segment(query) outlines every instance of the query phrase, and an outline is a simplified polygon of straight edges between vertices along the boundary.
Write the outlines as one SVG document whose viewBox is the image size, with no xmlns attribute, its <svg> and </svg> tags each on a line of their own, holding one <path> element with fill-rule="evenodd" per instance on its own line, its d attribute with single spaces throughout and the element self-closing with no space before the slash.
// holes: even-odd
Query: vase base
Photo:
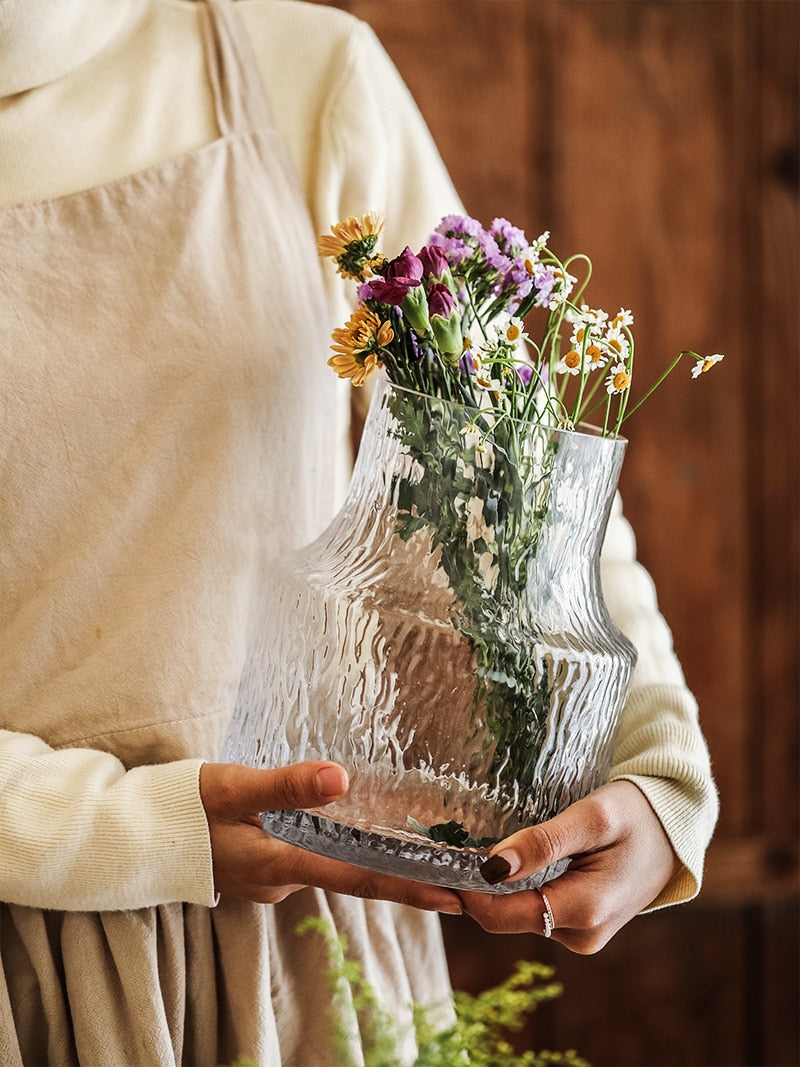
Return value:
<svg viewBox="0 0 800 1067">
<path fill-rule="evenodd" d="M 490 886 L 480 874 L 480 866 L 489 855 L 489 848 L 458 848 L 434 842 L 422 842 L 359 829 L 305 811 L 285 810 L 262 812 L 261 819 L 264 830 L 272 836 L 317 854 L 343 861 L 378 872 L 451 888 L 495 894 L 505 894 L 537 888 L 559 876 L 568 866 L 568 860 L 559 861 L 530 878 L 508 884 Z"/>
</svg>

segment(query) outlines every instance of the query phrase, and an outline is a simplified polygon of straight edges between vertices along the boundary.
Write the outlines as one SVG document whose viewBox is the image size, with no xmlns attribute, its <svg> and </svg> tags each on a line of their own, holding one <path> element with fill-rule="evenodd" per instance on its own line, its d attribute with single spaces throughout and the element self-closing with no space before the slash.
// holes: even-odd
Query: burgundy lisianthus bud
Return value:
<svg viewBox="0 0 800 1067">
<path fill-rule="evenodd" d="M 386 264 L 381 273 L 382 277 L 372 279 L 368 284 L 371 297 L 382 303 L 397 306 L 402 304 L 411 289 L 420 286 L 423 273 L 423 265 L 407 246 L 400 255 Z"/>
<path fill-rule="evenodd" d="M 428 295 L 429 315 L 449 320 L 458 309 L 457 301 L 448 287 L 441 283 L 434 283 L 429 290 Z"/>
<path fill-rule="evenodd" d="M 457 362 L 463 352 L 463 340 L 458 303 L 449 288 L 444 283 L 434 283 L 430 288 L 428 294 L 428 309 L 433 333 L 442 354 L 447 362 Z"/>
<path fill-rule="evenodd" d="M 424 275 L 441 281 L 445 275 L 449 276 L 450 272 L 449 262 L 442 248 L 438 245 L 432 244 L 422 248 L 418 254 L 418 258 L 422 265 Z"/>
</svg>

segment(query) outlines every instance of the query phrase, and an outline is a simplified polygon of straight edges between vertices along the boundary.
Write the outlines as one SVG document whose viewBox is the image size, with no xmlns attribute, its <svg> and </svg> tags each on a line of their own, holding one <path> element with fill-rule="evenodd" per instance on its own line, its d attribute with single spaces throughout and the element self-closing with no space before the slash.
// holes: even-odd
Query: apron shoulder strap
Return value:
<svg viewBox="0 0 800 1067">
<path fill-rule="evenodd" d="M 206 16 L 203 20 L 203 33 L 209 74 L 215 101 L 217 123 L 222 135 L 273 126 L 273 118 L 252 47 L 232 0 L 206 0 Z"/>
</svg>

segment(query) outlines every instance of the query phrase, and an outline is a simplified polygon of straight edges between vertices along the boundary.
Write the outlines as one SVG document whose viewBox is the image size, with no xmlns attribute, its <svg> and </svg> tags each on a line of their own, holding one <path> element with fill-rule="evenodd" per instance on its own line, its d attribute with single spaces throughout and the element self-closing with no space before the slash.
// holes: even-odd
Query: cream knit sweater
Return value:
<svg viewBox="0 0 800 1067">
<path fill-rule="evenodd" d="M 0 0 L 0 208 L 59 196 L 102 184 L 199 148 L 218 136 L 197 24 L 198 6 L 185 0 Z M 0 735 L 0 900 L 59 910 L 131 909 L 176 900 L 211 905 L 215 902 L 208 831 L 198 789 L 199 758 L 128 768 L 111 754 L 84 749 L 53 750 L 19 724 Z M 385 244 L 388 253 L 422 240 L 442 214 L 459 206 L 428 133 L 398 75 L 367 27 L 336 10 L 305 5 L 296 0 L 240 0 L 238 6 L 255 51 L 277 124 L 286 139 L 317 233 L 348 214 L 381 209 L 389 222 Z M 633 779 L 649 798 L 684 866 L 653 907 L 687 899 L 698 892 L 705 850 L 716 819 L 716 796 L 693 698 L 686 688 L 648 575 L 636 564 L 634 539 L 618 508 L 611 520 L 604 556 L 603 579 L 611 614 L 640 650 L 635 687 L 626 710 L 612 777 Z M 346 315 L 347 292 L 331 272 L 329 290 L 334 320 Z"/>
</svg>

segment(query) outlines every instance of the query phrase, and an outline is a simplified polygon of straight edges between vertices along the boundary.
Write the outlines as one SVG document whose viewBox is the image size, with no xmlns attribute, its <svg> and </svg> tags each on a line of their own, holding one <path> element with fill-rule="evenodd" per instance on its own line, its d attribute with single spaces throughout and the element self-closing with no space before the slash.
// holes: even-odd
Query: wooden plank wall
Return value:
<svg viewBox="0 0 800 1067">
<path fill-rule="evenodd" d="M 798 596 L 800 435 L 798 429 L 798 3 L 788 0 L 337 0 L 341 6 L 372 24 L 423 110 L 469 211 L 484 220 L 503 214 L 533 235 L 549 228 L 557 252 L 585 251 L 594 260 L 593 301 L 611 311 L 621 304 L 635 310 L 639 381 L 653 377 L 683 347 L 727 353 L 723 366 L 694 384 L 682 369 L 627 427 L 631 441 L 621 482 L 627 510 L 636 530 L 641 558 L 653 575 L 689 681 L 697 694 L 722 796 L 722 813 L 702 895 L 693 904 L 637 919 L 597 956 L 582 959 L 537 938 L 491 938 L 463 919 L 446 923 L 453 982 L 472 991 L 505 976 L 516 958 L 531 955 L 555 964 L 566 989 L 561 1001 L 540 1010 L 519 1046 L 575 1047 L 599 1065 L 786 1065 L 798 1063 Z"/>
</svg>

